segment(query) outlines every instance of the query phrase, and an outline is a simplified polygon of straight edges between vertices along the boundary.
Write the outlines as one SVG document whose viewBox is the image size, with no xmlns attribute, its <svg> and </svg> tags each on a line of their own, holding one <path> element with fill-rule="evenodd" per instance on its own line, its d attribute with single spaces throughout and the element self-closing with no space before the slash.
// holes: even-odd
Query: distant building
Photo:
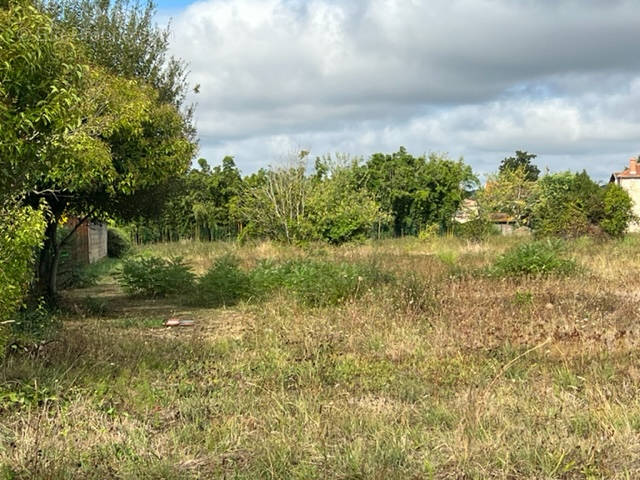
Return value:
<svg viewBox="0 0 640 480">
<path fill-rule="evenodd" d="M 454 221 L 458 223 L 465 223 L 472 220 L 477 219 L 479 214 L 478 205 L 476 201 L 472 199 L 464 199 L 454 217 Z"/>
<path fill-rule="evenodd" d="M 514 217 L 506 213 L 495 212 L 488 215 L 488 219 L 494 226 L 499 233 L 503 235 L 510 235 L 517 231 L 517 225 Z M 480 214 L 477 201 L 472 199 L 464 199 L 454 217 L 455 222 L 462 224 L 478 219 Z"/>
<path fill-rule="evenodd" d="M 72 238 L 70 248 L 70 256 L 73 264 L 91 264 L 107 256 L 107 226 L 103 223 L 87 220 L 77 228 Z M 67 221 L 66 226 L 70 228 L 74 228 L 80 220 L 76 217 L 72 217 Z"/>
<path fill-rule="evenodd" d="M 631 158 L 629 161 L 629 166 L 622 171 L 613 173 L 610 179 L 610 183 L 615 183 L 623 188 L 627 191 L 633 202 L 633 213 L 640 218 L 640 166 L 638 163 L 638 158 Z M 640 225 L 635 222 L 630 224 L 628 230 L 632 232 L 636 232 L 640 231 Z"/>
<path fill-rule="evenodd" d="M 494 226 L 499 230 L 502 235 L 512 235 L 516 229 L 516 221 L 514 217 L 506 213 L 497 212 L 489 214 L 489 219 Z"/>
</svg>

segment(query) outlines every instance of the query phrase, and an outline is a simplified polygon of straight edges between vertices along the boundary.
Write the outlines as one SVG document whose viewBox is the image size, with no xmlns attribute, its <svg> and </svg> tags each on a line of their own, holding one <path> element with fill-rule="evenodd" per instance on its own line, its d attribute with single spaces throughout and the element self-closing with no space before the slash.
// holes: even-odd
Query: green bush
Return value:
<svg viewBox="0 0 640 480">
<path fill-rule="evenodd" d="M 110 258 L 122 258 L 131 247 L 131 243 L 127 235 L 123 232 L 121 230 L 109 227 L 107 233 L 107 253 Z"/>
<path fill-rule="evenodd" d="M 490 236 L 499 234 L 498 230 L 494 224 L 488 220 L 483 218 L 477 218 L 464 223 L 454 223 L 453 230 L 454 235 L 466 239 L 476 241 L 476 242 L 484 240 Z"/>
<path fill-rule="evenodd" d="M 193 294 L 190 300 L 197 305 L 204 306 L 215 307 L 223 305 L 231 305 L 236 303 L 243 298 L 248 298 L 251 294 L 252 290 L 251 279 L 250 275 L 240 269 L 237 259 L 230 255 L 226 255 L 217 259 L 207 273 L 198 279 L 195 286 Z"/>
<path fill-rule="evenodd" d="M 603 201 L 604 203 L 604 216 L 600 223 L 600 226 L 604 232 L 613 237 L 619 237 L 623 236 L 630 222 L 636 219 L 633 213 L 633 203 L 628 193 L 621 187 L 613 183 L 609 183 L 605 189 Z"/>
<path fill-rule="evenodd" d="M 60 276 L 58 282 L 60 287 L 65 288 L 74 288 L 79 289 L 91 287 L 96 285 L 99 279 L 108 275 L 113 271 L 118 263 L 115 259 L 103 258 L 96 262 L 88 265 L 62 263 L 64 268 L 68 269 L 68 273 Z"/>
<path fill-rule="evenodd" d="M 9 346 L 14 349 L 23 348 L 29 348 L 55 336 L 61 326 L 61 322 L 55 312 L 49 308 L 43 300 L 39 301 L 32 299 L 22 308 L 13 315 L 9 335 Z"/>
<path fill-rule="evenodd" d="M 539 180 L 539 198 L 533 209 L 531 221 L 533 228 L 537 235 L 548 236 L 577 237 L 593 233 L 593 226 L 599 225 L 604 215 L 603 195 L 604 190 L 583 171 L 582 173 L 563 172 L 546 175 Z"/>
<path fill-rule="evenodd" d="M 577 265 L 573 259 L 567 258 L 564 254 L 564 244 L 558 240 L 547 239 L 547 240 L 532 242 L 519 245 L 511 249 L 497 259 L 492 269 L 492 273 L 496 275 L 539 275 L 556 274 L 565 275 L 576 271 Z"/>
<path fill-rule="evenodd" d="M 337 304 L 359 295 L 374 285 L 391 280 L 390 276 L 380 271 L 375 265 L 355 263 L 335 263 L 310 259 L 298 259 L 279 264 L 271 262 L 264 262 L 252 271 L 252 279 L 255 291 L 264 294 L 276 289 L 284 289 L 302 303 L 313 307 Z"/>
<path fill-rule="evenodd" d="M 0 358 L 2 358 L 5 346 L 11 337 L 11 332 L 8 326 L 15 312 L 23 306 L 23 301 L 33 277 L 34 258 L 41 244 L 46 225 L 45 218 L 42 211 L 34 210 L 28 207 L 22 207 L 15 204 L 2 202 L 0 206 Z"/>
<path fill-rule="evenodd" d="M 168 259 L 150 256 L 152 257 L 136 257 L 124 260 L 118 278 L 119 283 L 126 292 L 132 295 L 147 297 L 161 297 L 187 291 L 193 288 L 195 276 L 180 257 Z"/>
</svg>

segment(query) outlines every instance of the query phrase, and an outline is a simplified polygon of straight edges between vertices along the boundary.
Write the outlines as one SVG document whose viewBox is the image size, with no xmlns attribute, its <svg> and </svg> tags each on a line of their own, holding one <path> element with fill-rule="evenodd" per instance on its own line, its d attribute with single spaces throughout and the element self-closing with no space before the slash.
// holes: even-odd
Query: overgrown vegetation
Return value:
<svg viewBox="0 0 640 480">
<path fill-rule="evenodd" d="M 43 230 L 45 221 L 43 212 L 20 206 L 13 203 L 0 203 L 0 359 L 3 355 L 5 347 L 10 338 L 9 329 L 13 321 L 12 317 L 23 305 L 26 290 L 33 276 L 33 269 L 35 256 L 43 238 Z"/>
<path fill-rule="evenodd" d="M 154 25 L 154 2 L 87 0 L 42 1 L 4 0 L 0 2 L 0 428 L 0 477 L 9 478 L 630 478 L 639 477 L 640 387 L 635 263 L 640 251 L 637 237 L 623 235 L 634 218 L 630 196 L 617 185 L 600 186 L 585 172 L 540 173 L 533 154 L 517 150 L 482 187 L 468 164 L 437 153 L 415 157 L 404 148 L 363 159 L 344 155 L 318 157 L 310 170 L 308 150 L 297 152 L 286 162 L 243 177 L 230 156 L 213 168 L 204 158 L 191 168 L 197 145 L 190 107 L 183 105 L 188 88 L 183 61 L 168 56 L 169 30 Z M 83 269 L 71 264 L 68 279 L 59 273 L 75 228 L 63 226 L 74 215 L 81 225 L 90 218 L 108 218 L 129 230 L 137 243 L 182 240 L 137 250 L 131 257 L 126 233 L 109 230 L 109 259 Z M 533 241 L 493 236 L 496 219 L 546 239 Z M 55 309 L 60 286 L 68 287 L 61 309 Z M 164 328 L 169 317 L 182 326 Z"/>
<path fill-rule="evenodd" d="M 118 277 L 120 284 L 125 291 L 131 295 L 149 297 L 162 297 L 173 294 L 189 292 L 193 286 L 195 277 L 181 257 L 166 259 L 153 256 L 141 256 L 125 259 L 122 264 Z"/>
<path fill-rule="evenodd" d="M 224 305 L 232 305 L 243 299 L 249 298 L 253 292 L 253 287 L 250 275 L 240 268 L 238 260 L 230 255 L 224 255 L 216 260 L 210 269 L 202 276 L 198 278 L 193 292 L 187 296 L 189 302 L 202 306 L 216 307 Z"/>
<path fill-rule="evenodd" d="M 229 284 L 228 291 L 205 307 L 184 300 L 186 294 L 150 299 L 128 296 L 104 277 L 95 288 L 65 292 L 67 308 L 57 315 L 65 324 L 55 341 L 24 350 L 10 350 L 0 369 L 0 471 L 10 478 L 301 478 L 636 478 L 640 472 L 637 464 L 640 370 L 633 320 L 640 301 L 632 291 L 635 271 L 627 267 L 640 256 L 636 237 L 607 241 L 584 238 L 553 243 L 494 236 L 480 242 L 437 236 L 421 240 L 405 238 L 354 246 L 301 248 L 270 243 L 240 246 L 219 243 L 163 244 L 139 249 L 132 258 L 184 256 L 183 262 L 211 282 L 211 293 Z M 571 258 L 590 274 L 543 275 L 561 260 Z M 509 267 L 500 275 L 452 275 L 458 268 L 487 269 L 502 261 Z M 164 328 L 163 321 L 175 317 L 194 320 L 194 327 Z"/>
<path fill-rule="evenodd" d="M 577 266 L 575 260 L 567 257 L 565 245 L 561 241 L 548 239 L 539 241 L 521 244 L 514 247 L 498 258 L 491 269 L 492 274 L 497 275 L 547 275 L 552 274 L 565 275 L 576 272 Z"/>
<path fill-rule="evenodd" d="M 279 290 L 283 290 L 304 304 L 315 307 L 319 306 L 336 305 L 350 298 L 354 298 L 367 292 L 370 288 L 390 280 L 390 275 L 383 272 L 373 263 L 348 263 L 344 262 L 336 263 L 331 261 L 314 259 L 297 259 L 281 263 L 275 263 L 271 261 L 261 262 L 251 273 L 255 291 L 264 295 Z"/>
<path fill-rule="evenodd" d="M 243 299 L 262 300 L 280 292 L 288 295 L 305 305 L 316 307 L 338 304 L 361 295 L 373 287 L 392 280 L 392 275 L 381 270 L 373 263 L 362 263 L 338 262 L 314 258 L 300 258 L 278 262 L 269 260 L 261 261 L 252 269 L 242 269 L 237 258 L 228 254 L 218 257 L 206 272 L 197 279 L 181 258 L 165 259 L 154 256 L 141 256 L 124 260 L 118 277 L 120 285 L 129 295 L 154 298 L 180 294 L 190 306 L 215 307 L 234 304 Z"/>
<path fill-rule="evenodd" d="M 109 258 L 123 258 L 130 249 L 131 247 L 131 243 L 126 233 L 119 229 L 111 227 L 109 227 L 107 231 L 108 238 L 107 239 L 107 253 Z"/>
</svg>

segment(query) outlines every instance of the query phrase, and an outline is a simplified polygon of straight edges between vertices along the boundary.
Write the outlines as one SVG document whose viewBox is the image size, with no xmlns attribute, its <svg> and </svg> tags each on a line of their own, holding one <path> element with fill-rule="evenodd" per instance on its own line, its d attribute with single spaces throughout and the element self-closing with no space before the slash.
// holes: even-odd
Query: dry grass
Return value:
<svg viewBox="0 0 640 480">
<path fill-rule="evenodd" d="M 380 286 L 339 306 L 309 309 L 283 294 L 259 303 L 242 303 L 231 309 L 186 309 L 174 301 L 129 300 L 107 281 L 92 289 L 68 292 L 68 302 L 76 307 L 66 316 L 63 334 L 36 354 L 8 356 L 0 371 L 0 478 L 15 478 L 339 478 L 346 479 L 497 478 L 640 478 L 640 354 L 638 349 L 640 298 L 634 289 L 640 265 L 640 243 L 635 236 L 621 241 L 602 243 L 581 239 L 569 245 L 585 270 L 566 278 L 495 278 L 474 274 L 519 240 L 498 238 L 479 245 L 448 238 L 425 242 L 408 239 L 337 248 L 316 245 L 305 248 L 288 248 L 272 244 L 237 246 L 226 244 L 163 245 L 152 250 L 163 255 L 182 254 L 201 272 L 219 255 L 231 251 L 248 267 L 261 259 L 306 256 L 353 261 L 375 257 L 381 269 L 394 272 L 399 282 Z M 165 329 L 161 322 L 172 314 L 197 320 L 195 328 Z M 85 295 L 104 300 L 108 307 L 101 317 L 82 310 Z"/>
</svg>

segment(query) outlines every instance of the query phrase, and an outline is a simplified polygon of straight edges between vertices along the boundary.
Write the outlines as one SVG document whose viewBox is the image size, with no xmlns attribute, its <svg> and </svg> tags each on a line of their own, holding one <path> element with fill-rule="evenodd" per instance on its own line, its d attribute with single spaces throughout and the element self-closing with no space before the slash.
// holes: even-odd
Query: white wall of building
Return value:
<svg viewBox="0 0 640 480">
<path fill-rule="evenodd" d="M 636 216 L 640 217 L 640 178 L 619 178 L 618 181 L 619 185 L 627 191 L 632 199 L 634 204 L 633 208 L 633 212 Z M 640 231 L 640 224 L 635 222 L 631 224 L 630 223 L 628 231 L 632 232 L 636 232 Z"/>
</svg>

